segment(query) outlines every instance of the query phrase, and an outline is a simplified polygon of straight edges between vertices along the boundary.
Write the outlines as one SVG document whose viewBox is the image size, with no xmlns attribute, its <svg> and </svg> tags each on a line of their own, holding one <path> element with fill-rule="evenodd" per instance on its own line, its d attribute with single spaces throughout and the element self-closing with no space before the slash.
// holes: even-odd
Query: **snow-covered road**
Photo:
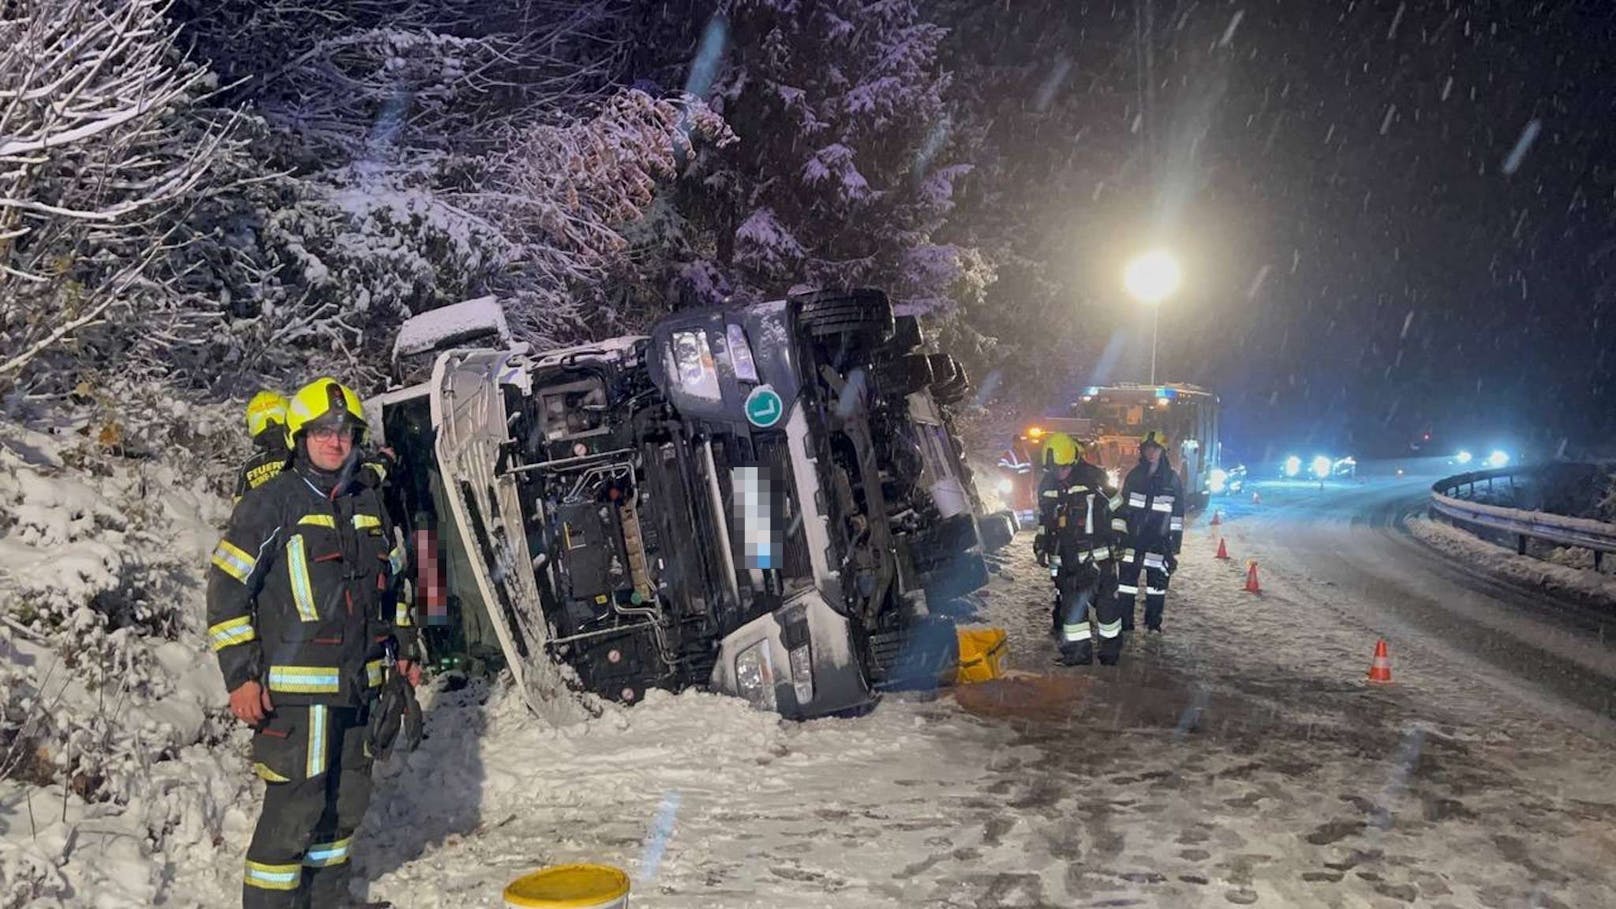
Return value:
<svg viewBox="0 0 1616 909">
<path fill-rule="evenodd" d="M 498 906 L 503 883 L 536 865 L 581 860 L 613 862 L 634 873 L 636 907 L 1277 905 L 1616 906 L 1616 777 L 1609 768 L 1613 725 L 1598 709 L 1597 685 L 1609 691 L 1611 655 L 1589 628 L 1431 572 L 1429 555 L 1383 516 L 1414 487 L 1379 484 L 1265 489 L 1263 506 L 1229 505 L 1222 528 L 1195 518 L 1169 602 L 1166 636 L 1131 641 L 1120 670 L 1054 668 L 1046 629 L 1048 584 L 1019 540 L 983 599 L 982 619 L 1010 628 L 1017 677 L 928 700 L 891 698 L 866 718 L 789 725 L 712 695 L 663 696 L 570 728 L 543 728 L 504 693 L 466 690 L 437 698 L 425 749 L 384 775 L 356 860 L 377 895 L 404 907 Z M 227 849 L 200 875 L 181 870 L 172 903 L 218 905 L 233 893 L 240 854 Z M 1362 682 L 1377 636 L 1390 640 L 1395 684 L 1374 688 Z M 1259 559 L 1263 594 L 1242 590 L 1246 558 Z M 1214 561 L 1218 532 L 1227 537 L 1234 561 Z"/>
</svg>

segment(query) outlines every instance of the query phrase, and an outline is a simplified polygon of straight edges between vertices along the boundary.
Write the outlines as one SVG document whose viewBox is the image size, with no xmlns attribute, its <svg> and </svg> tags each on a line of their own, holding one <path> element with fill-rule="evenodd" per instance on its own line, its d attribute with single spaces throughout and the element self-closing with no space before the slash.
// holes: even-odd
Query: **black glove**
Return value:
<svg viewBox="0 0 1616 909">
<path fill-rule="evenodd" d="M 379 698 L 372 706 L 372 711 L 366 734 L 367 749 L 373 760 L 384 761 L 390 756 L 395 746 L 399 744 L 399 734 L 403 733 L 402 746 L 406 753 L 414 751 L 423 738 L 423 716 L 414 692 L 407 679 L 397 672 L 390 672 Z"/>
<path fill-rule="evenodd" d="M 1044 545 L 1044 537 L 1040 535 L 1033 540 L 1033 551 L 1036 563 L 1041 567 L 1048 567 L 1049 561 L 1049 555 Z"/>
<path fill-rule="evenodd" d="M 1178 563 L 1176 554 L 1168 553 L 1164 558 L 1164 563 L 1167 574 L 1171 574 L 1175 572 Z"/>
<path fill-rule="evenodd" d="M 386 449 L 364 457 L 355 472 L 355 479 L 362 486 L 374 489 L 384 486 L 394 470 L 396 461 Z"/>
</svg>

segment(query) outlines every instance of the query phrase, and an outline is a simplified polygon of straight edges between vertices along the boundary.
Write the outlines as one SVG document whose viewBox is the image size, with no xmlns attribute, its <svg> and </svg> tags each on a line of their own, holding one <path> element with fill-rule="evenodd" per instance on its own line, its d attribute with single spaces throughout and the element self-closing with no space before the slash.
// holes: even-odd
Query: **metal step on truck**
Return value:
<svg viewBox="0 0 1616 909">
<path fill-rule="evenodd" d="M 677 313 L 637 336 L 541 353 L 511 342 L 499 315 L 479 332 L 472 314 L 433 312 L 401 334 L 399 386 L 366 402 L 373 425 L 399 458 L 392 507 L 413 536 L 415 595 L 430 647 L 502 657 L 526 695 L 542 661 L 569 667 L 571 684 L 606 697 L 634 703 L 650 688 L 711 687 L 796 719 L 866 710 L 886 688 L 935 685 L 952 677 L 958 649 L 950 613 L 987 578 L 975 493 L 944 403 L 969 388 L 957 366 L 940 378 L 913 319 L 896 319 L 884 294 L 867 290 L 805 294 L 770 303 Z"/>
</svg>

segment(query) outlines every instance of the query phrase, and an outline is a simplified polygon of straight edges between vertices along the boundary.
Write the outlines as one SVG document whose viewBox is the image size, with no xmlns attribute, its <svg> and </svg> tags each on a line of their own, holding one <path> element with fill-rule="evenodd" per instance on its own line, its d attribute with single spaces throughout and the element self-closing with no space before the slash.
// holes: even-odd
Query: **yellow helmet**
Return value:
<svg viewBox="0 0 1616 909">
<path fill-rule="evenodd" d="M 1163 449 L 1164 451 L 1168 449 L 1168 439 L 1164 432 L 1157 430 L 1150 430 L 1145 433 L 1141 439 L 1139 445 L 1141 450 L 1148 445 L 1155 445 Z"/>
<path fill-rule="evenodd" d="M 335 422 L 339 425 L 348 425 L 360 431 L 359 442 L 366 427 L 361 400 L 353 390 L 329 377 L 322 377 L 305 385 L 293 395 L 287 409 L 286 431 L 289 444 L 295 444 L 296 437 L 312 424 Z"/>
<path fill-rule="evenodd" d="M 277 392 L 269 390 L 261 390 L 251 398 L 246 409 L 246 420 L 250 436 L 255 438 L 274 425 L 279 424 L 283 430 L 287 420 L 288 403 L 286 398 Z"/>
<path fill-rule="evenodd" d="M 1062 432 L 1053 432 L 1046 436 L 1044 442 L 1044 465 L 1066 466 L 1073 463 L 1080 457 L 1084 447 L 1069 434 Z"/>
</svg>

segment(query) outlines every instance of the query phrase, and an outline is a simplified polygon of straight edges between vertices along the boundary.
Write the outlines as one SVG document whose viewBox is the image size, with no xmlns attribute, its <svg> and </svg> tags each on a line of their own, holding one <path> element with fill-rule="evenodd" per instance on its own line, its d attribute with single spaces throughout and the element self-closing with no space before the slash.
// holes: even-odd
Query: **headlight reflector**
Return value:
<svg viewBox="0 0 1616 909">
<path fill-rule="evenodd" d="M 768 641 L 764 640 L 750 646 L 736 656 L 734 666 L 737 690 L 754 708 L 771 711 L 777 710 L 777 701 L 774 689 L 774 675 Z"/>
</svg>

